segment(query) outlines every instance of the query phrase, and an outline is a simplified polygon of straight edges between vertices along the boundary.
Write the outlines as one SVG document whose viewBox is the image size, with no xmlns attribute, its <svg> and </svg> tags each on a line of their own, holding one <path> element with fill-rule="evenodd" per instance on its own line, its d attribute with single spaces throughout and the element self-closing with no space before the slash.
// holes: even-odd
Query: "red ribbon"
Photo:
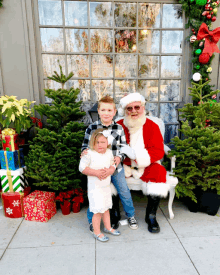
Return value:
<svg viewBox="0 0 220 275">
<path fill-rule="evenodd" d="M 197 35 L 197 40 L 203 40 L 201 39 L 205 38 L 205 43 L 203 51 L 203 53 L 208 53 L 210 57 L 215 52 L 220 53 L 219 49 L 218 49 L 217 45 L 216 45 L 220 38 L 220 27 L 217 28 L 212 31 L 209 31 L 208 27 L 205 23 L 201 23 L 203 24 L 201 25 Z"/>
</svg>

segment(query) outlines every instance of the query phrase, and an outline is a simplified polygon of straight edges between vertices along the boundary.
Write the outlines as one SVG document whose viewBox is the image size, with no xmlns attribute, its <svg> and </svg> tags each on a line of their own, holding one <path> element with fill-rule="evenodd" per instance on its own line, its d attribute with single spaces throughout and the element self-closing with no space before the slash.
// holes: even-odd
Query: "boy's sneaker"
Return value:
<svg viewBox="0 0 220 275">
<path fill-rule="evenodd" d="M 138 225 L 137 221 L 134 216 L 129 218 L 128 219 L 128 224 L 131 229 L 138 229 Z"/>
<path fill-rule="evenodd" d="M 91 222 L 89 225 L 89 230 L 92 235 L 94 233 L 93 224 Z"/>
</svg>

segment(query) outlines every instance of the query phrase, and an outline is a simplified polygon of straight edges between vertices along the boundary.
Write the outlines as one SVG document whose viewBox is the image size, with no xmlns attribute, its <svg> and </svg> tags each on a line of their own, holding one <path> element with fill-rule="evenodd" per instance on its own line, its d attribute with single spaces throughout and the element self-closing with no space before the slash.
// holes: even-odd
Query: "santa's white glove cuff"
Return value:
<svg viewBox="0 0 220 275">
<path fill-rule="evenodd" d="M 124 153 L 128 157 L 131 159 L 135 160 L 136 158 L 135 152 L 129 145 L 121 144 L 122 147 L 120 149 L 120 153 Z"/>
</svg>

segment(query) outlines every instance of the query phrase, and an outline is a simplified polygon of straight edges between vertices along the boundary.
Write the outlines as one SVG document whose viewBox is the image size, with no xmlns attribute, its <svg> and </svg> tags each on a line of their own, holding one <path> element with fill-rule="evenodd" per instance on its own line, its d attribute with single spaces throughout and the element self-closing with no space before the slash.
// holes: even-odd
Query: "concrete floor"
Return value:
<svg viewBox="0 0 220 275">
<path fill-rule="evenodd" d="M 63 274 L 70 275 L 131 275 L 135 274 L 160 275 L 220 275 L 220 210 L 215 217 L 202 213 L 192 213 L 179 201 L 175 199 L 173 208 L 175 217 L 172 221 L 168 217 L 167 200 L 161 200 L 157 218 L 162 231 L 158 234 L 152 234 L 148 232 L 146 223 L 144 221 L 146 198 L 135 193 L 133 197 L 139 226 L 139 230 L 130 230 L 127 225 L 120 226 L 121 236 L 117 237 L 111 235 L 108 243 L 101 243 L 95 240 L 89 232 L 86 217 L 87 208 L 83 208 L 80 213 L 63 216 L 60 210 L 48 223 L 26 221 L 22 218 L 18 219 L 5 218 L 1 208 L 0 213 L 0 275 L 24 275 L 29 274 L 40 275 L 59 275 Z"/>
</svg>

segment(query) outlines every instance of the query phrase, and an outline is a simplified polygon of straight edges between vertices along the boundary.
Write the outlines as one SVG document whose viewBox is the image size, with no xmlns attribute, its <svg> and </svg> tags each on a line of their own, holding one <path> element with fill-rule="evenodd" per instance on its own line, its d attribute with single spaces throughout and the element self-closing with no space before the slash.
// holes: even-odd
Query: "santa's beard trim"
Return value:
<svg viewBox="0 0 220 275">
<path fill-rule="evenodd" d="M 134 133 L 144 125 L 146 121 L 146 117 L 145 113 L 142 113 L 144 114 L 137 119 L 133 119 L 129 117 L 131 116 L 125 115 L 124 121 L 124 125 L 129 129 L 130 134 L 133 134 Z"/>
</svg>

